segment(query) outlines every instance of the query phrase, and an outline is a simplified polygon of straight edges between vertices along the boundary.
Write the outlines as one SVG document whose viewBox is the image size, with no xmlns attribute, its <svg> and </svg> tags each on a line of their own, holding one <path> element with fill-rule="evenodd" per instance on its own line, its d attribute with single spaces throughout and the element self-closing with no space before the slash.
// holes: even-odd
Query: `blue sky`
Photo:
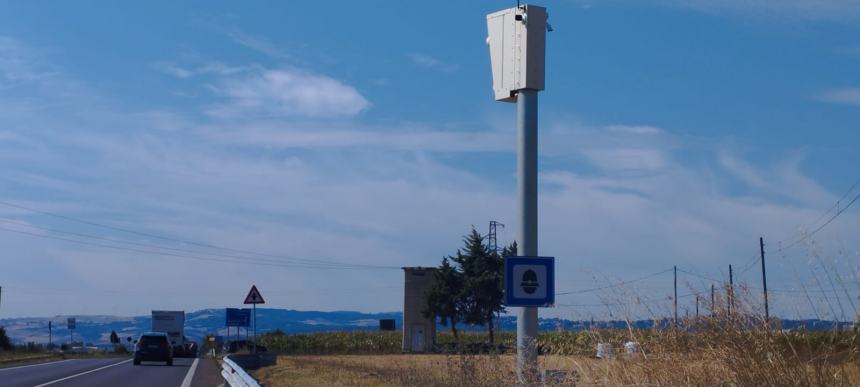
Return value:
<svg viewBox="0 0 860 387">
<path fill-rule="evenodd" d="M 272 306 L 298 309 L 396 311 L 402 304 L 402 266 L 432 266 L 455 250 L 472 225 L 484 232 L 490 219 L 508 224 L 499 237 L 507 243 L 514 236 L 514 106 L 492 100 L 484 15 L 515 2 L 239 2 L 41 3 L 21 1 L 0 5 L 0 202 L 0 222 L 3 297 L 0 317 L 64 314 L 146 314 L 149 310 L 236 306 L 254 282 Z M 579 290 L 640 277 L 675 265 L 704 277 L 724 279 L 729 263 L 744 269 L 757 252 L 759 235 L 768 242 L 770 287 L 784 290 L 836 288 L 840 296 L 801 298 L 790 292 L 772 295 L 775 310 L 783 316 L 853 316 L 858 290 L 858 215 L 854 207 L 796 247 L 777 251 L 824 222 L 835 210 L 826 214 L 858 178 L 860 131 L 860 3 L 849 1 L 616 1 L 558 1 L 546 3 L 554 30 L 547 37 L 547 89 L 540 94 L 540 253 L 558 257 L 558 290 Z M 542 315 L 580 318 L 664 314 L 671 301 L 635 306 L 635 298 L 667 300 L 672 276 L 664 274 L 616 290 L 559 297 L 559 303 L 583 306 L 546 309 Z M 390 269 L 330 270 L 207 261 L 131 250 L 183 251 L 210 258 L 256 253 L 394 267 Z M 711 281 L 685 274 L 680 280 L 683 295 L 708 288 Z M 749 268 L 739 279 L 759 287 L 759 272 Z M 590 305 L 634 302 L 623 310 Z"/>
</svg>

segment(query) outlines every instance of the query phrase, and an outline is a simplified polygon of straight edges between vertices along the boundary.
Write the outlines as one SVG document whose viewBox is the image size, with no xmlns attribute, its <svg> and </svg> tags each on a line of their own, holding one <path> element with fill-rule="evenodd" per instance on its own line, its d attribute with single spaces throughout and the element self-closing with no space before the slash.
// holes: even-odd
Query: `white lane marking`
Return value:
<svg viewBox="0 0 860 387">
<path fill-rule="evenodd" d="M 134 359 L 128 359 L 126 360 L 111 364 L 91 370 L 83 372 L 73 375 L 51 381 L 35 386 L 33 387 L 41 387 L 61 382 L 70 379 L 91 373 L 122 364 L 132 361 Z"/>
<path fill-rule="evenodd" d="M 193 362 L 185 376 L 183 381 L 181 385 L 181 387 L 190 387 L 197 367 L 198 366 L 199 358 L 195 358 L 194 362 Z"/>
<path fill-rule="evenodd" d="M 4 368 L 0 368 L 0 371 L 3 371 L 17 369 L 33 367 L 38 366 L 54 364 L 71 361 L 75 359 L 66 359 L 64 360 L 54 361 L 28 365 L 12 367 Z"/>
</svg>

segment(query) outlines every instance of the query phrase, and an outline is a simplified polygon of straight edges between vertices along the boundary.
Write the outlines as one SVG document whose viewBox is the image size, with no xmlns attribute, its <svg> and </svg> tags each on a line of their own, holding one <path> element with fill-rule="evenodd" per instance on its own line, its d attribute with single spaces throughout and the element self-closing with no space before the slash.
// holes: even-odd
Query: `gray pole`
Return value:
<svg viewBox="0 0 860 387">
<path fill-rule="evenodd" d="M 256 312 L 256 304 L 253 304 L 253 324 L 254 322 L 253 329 L 254 334 L 253 337 L 254 352 L 256 355 L 257 351 L 257 341 Z M 246 333 L 247 335 L 247 330 Z"/>
<path fill-rule="evenodd" d="M 674 295 L 673 299 L 674 303 L 673 305 L 674 315 L 674 325 L 678 326 L 677 325 L 678 314 L 677 313 L 677 267 L 673 265 L 674 273 Z"/>
<path fill-rule="evenodd" d="M 765 323 L 769 322 L 769 310 L 768 297 L 766 277 L 765 258 L 764 248 L 763 237 L 760 237 L 760 243 L 761 261 L 763 284 L 764 299 L 765 315 Z"/>
<path fill-rule="evenodd" d="M 732 266 L 730 263 L 729 268 L 729 274 L 730 284 L 728 292 L 729 301 L 728 306 L 728 309 L 730 315 L 734 306 L 733 282 L 733 273 Z"/>
<path fill-rule="evenodd" d="M 711 315 L 713 316 L 715 312 L 715 287 L 713 283 L 712 282 L 711 289 Z"/>
<path fill-rule="evenodd" d="M 518 92 L 517 101 L 517 185 L 518 207 L 518 248 L 517 255 L 534 257 L 538 255 L 538 217 L 537 194 L 538 156 L 537 109 L 538 95 L 536 90 L 523 89 Z M 537 380 L 538 356 L 536 342 L 538 330 L 538 313 L 536 307 L 520 307 L 517 311 L 517 365 L 518 377 L 521 383 L 534 384 Z"/>
</svg>

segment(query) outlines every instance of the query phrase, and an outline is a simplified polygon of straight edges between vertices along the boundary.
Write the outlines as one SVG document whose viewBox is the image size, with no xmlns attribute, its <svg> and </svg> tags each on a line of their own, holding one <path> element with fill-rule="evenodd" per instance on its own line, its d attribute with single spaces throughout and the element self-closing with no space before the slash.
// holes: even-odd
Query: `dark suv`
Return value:
<svg viewBox="0 0 860 387">
<path fill-rule="evenodd" d="M 143 361 L 165 361 L 168 367 L 173 365 L 173 351 L 168 338 L 167 334 L 159 332 L 148 332 L 141 335 L 135 343 L 134 356 L 133 364 L 138 365 Z"/>
</svg>

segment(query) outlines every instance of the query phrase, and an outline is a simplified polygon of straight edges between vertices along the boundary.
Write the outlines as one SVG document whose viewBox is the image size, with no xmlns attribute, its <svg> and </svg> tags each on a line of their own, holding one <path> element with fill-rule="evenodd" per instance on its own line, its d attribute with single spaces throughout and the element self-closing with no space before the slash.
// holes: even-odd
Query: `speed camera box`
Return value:
<svg viewBox="0 0 860 387">
<path fill-rule="evenodd" d="M 514 102 L 516 98 L 517 91 L 525 89 L 543 90 L 545 81 L 545 41 L 547 26 L 547 13 L 545 8 L 533 5 L 522 5 L 522 6 L 506 9 L 487 15 L 488 34 L 487 41 L 490 52 L 494 93 L 496 100 Z"/>
</svg>

